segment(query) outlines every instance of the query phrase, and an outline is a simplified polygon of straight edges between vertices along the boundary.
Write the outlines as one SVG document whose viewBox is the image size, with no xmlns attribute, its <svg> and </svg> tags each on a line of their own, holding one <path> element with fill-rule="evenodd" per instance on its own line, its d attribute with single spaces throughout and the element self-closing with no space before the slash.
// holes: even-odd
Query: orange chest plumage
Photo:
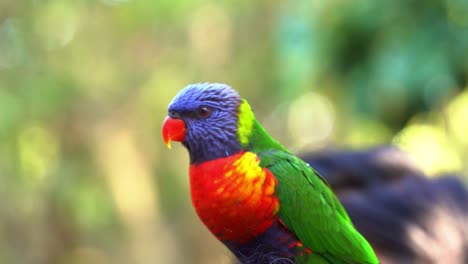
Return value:
<svg viewBox="0 0 468 264">
<path fill-rule="evenodd" d="M 245 242 L 262 233 L 272 225 L 276 218 L 276 214 L 279 209 L 279 202 L 275 194 L 275 189 L 278 183 L 276 179 L 268 169 L 259 167 L 259 158 L 253 152 L 241 152 L 228 157 L 205 162 L 201 164 L 190 166 L 190 178 L 192 201 L 196 211 L 201 220 L 216 237 L 222 241 Z"/>
</svg>

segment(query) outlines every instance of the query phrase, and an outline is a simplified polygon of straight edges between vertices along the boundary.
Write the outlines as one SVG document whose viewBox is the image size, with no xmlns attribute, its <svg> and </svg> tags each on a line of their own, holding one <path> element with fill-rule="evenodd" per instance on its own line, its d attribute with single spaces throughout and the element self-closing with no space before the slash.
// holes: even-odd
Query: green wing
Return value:
<svg viewBox="0 0 468 264">
<path fill-rule="evenodd" d="M 274 150 L 258 153 L 262 167 L 267 167 L 277 179 L 279 184 L 277 191 L 280 203 L 279 216 L 285 224 L 300 240 L 305 246 L 311 249 L 316 260 L 312 261 L 298 260 L 305 263 L 378 263 L 377 257 L 368 243 L 354 227 L 348 215 L 326 181 L 314 170 L 302 160 L 287 152 Z"/>
</svg>

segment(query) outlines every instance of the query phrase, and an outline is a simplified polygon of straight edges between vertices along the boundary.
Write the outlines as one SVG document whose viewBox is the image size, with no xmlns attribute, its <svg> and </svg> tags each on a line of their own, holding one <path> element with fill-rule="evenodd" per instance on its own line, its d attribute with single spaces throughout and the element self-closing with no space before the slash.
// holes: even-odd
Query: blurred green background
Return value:
<svg viewBox="0 0 468 264">
<path fill-rule="evenodd" d="M 221 82 L 230 84 L 249 100 L 259 119 L 274 136 L 295 152 L 315 151 L 327 147 L 360 149 L 381 144 L 394 144 L 407 151 L 418 165 L 431 176 L 447 171 L 468 174 L 468 3 L 462 0 L 394 1 L 357 0 L 297 1 L 251 1 L 127 0 L 25 1 L 1 0 L 0 8 L 0 263 L 231 263 L 231 256 L 203 227 L 191 207 L 187 173 L 188 161 L 187 152 L 178 144 L 169 152 L 162 143 L 160 131 L 168 103 L 179 89 L 192 82 Z"/>
</svg>

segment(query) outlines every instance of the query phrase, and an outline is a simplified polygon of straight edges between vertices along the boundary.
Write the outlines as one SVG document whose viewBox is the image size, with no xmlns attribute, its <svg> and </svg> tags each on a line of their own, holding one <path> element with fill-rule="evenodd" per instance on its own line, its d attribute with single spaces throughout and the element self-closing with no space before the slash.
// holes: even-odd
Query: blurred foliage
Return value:
<svg viewBox="0 0 468 264">
<path fill-rule="evenodd" d="M 433 174 L 457 170 L 467 174 L 468 94 L 468 3 L 460 0 L 402 1 L 341 0 L 323 1 L 199 1 L 137 0 L 65 1 L 53 0 L 14 1 L 2 0 L 0 4 L 0 199 L 0 263 L 229 263 L 231 259 L 227 251 L 202 226 L 191 208 L 187 176 L 187 153 L 179 146 L 170 152 L 163 147 L 159 129 L 168 103 L 179 89 L 192 82 L 218 81 L 230 84 L 251 102 L 258 117 L 275 137 L 296 152 L 329 146 L 359 148 L 392 142 L 409 152 L 425 172 Z"/>
</svg>

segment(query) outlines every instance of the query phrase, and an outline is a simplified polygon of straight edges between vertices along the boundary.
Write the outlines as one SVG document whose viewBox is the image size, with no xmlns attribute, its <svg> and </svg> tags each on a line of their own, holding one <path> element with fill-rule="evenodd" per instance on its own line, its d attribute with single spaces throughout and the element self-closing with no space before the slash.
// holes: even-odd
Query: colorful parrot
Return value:
<svg viewBox="0 0 468 264">
<path fill-rule="evenodd" d="M 227 85 L 214 83 L 191 84 L 181 90 L 169 104 L 168 113 L 162 128 L 163 138 L 169 149 L 171 140 L 180 142 L 188 149 L 190 160 L 189 172 L 192 203 L 198 216 L 215 237 L 225 244 L 242 263 L 375 263 L 379 262 L 369 243 L 354 227 L 346 212 L 326 181 L 311 167 L 272 138 L 255 118 L 250 106 L 246 100 L 241 98 L 237 92 Z"/>
</svg>

